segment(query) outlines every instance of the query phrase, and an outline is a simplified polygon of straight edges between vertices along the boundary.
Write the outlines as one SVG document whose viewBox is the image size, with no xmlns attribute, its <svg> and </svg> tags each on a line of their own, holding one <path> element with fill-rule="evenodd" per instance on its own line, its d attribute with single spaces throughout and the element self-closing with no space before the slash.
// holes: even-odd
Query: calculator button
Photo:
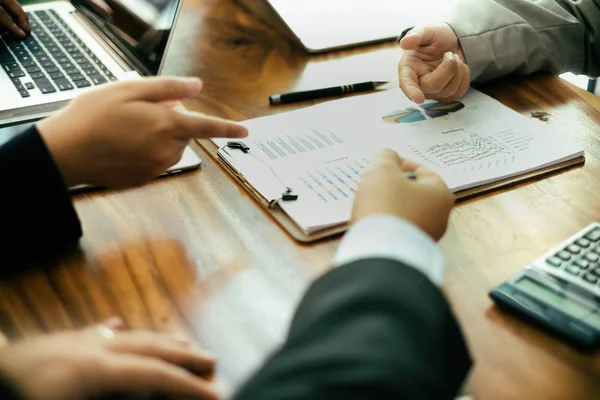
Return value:
<svg viewBox="0 0 600 400">
<path fill-rule="evenodd" d="M 585 235 L 584 237 L 590 241 L 595 242 L 599 240 L 600 240 L 600 229 L 594 229 L 594 230 Z"/>
<path fill-rule="evenodd" d="M 560 267 L 562 265 L 562 261 L 556 257 L 550 257 L 545 261 L 549 264 L 556 267 Z"/>
<path fill-rule="evenodd" d="M 581 247 L 585 248 L 589 247 L 590 243 L 591 242 L 584 238 L 578 239 L 575 243 Z"/>
<path fill-rule="evenodd" d="M 581 271 L 582 270 L 578 267 L 574 265 L 570 265 L 565 268 L 565 271 L 569 273 L 570 274 L 577 276 Z"/>
<path fill-rule="evenodd" d="M 585 256 L 586 259 L 592 262 L 595 262 L 599 260 L 600 258 L 597 254 L 593 253 L 587 253 Z"/>
<path fill-rule="evenodd" d="M 568 251 L 573 254 L 579 254 L 581 251 L 581 247 L 575 244 L 571 244 L 565 249 Z"/>
<path fill-rule="evenodd" d="M 598 277 L 589 273 L 582 278 L 586 281 L 592 284 L 594 284 L 598 283 L 599 279 Z"/>
<path fill-rule="evenodd" d="M 575 262 L 576 263 L 574 264 L 583 269 L 587 269 L 590 265 L 590 262 L 587 260 L 582 258 Z"/>
<path fill-rule="evenodd" d="M 563 250 L 563 251 L 560 252 L 555 256 L 565 261 L 569 261 L 571 258 L 571 254 L 568 252 Z M 594 260 L 589 260 L 592 261 L 596 261 Z"/>
<path fill-rule="evenodd" d="M 589 272 L 594 274 L 595 276 L 600 277 L 600 268 L 598 267 L 592 269 L 590 269 Z"/>
</svg>

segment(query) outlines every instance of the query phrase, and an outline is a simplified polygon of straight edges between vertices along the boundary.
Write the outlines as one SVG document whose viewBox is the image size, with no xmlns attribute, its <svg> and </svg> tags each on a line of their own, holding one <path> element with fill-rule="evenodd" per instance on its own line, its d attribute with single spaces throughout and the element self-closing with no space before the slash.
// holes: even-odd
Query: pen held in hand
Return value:
<svg viewBox="0 0 600 400">
<path fill-rule="evenodd" d="M 375 82 L 371 81 L 347 85 L 304 91 L 286 93 L 273 95 L 268 98 L 271 105 L 277 105 L 303 101 L 308 101 L 326 97 L 338 96 L 346 94 L 363 92 L 375 90 L 377 88 L 388 83 L 389 82 Z"/>
</svg>

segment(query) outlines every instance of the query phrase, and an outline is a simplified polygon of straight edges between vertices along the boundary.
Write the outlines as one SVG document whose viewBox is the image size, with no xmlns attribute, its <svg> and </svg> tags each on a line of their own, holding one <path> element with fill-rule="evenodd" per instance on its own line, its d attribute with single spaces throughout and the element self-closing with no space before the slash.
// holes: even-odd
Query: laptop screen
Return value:
<svg viewBox="0 0 600 400">
<path fill-rule="evenodd" d="M 173 31 L 176 19 L 182 0 L 73 0 L 72 3 L 102 31 L 110 40 L 143 75 L 158 75 L 163 65 L 167 47 Z"/>
</svg>

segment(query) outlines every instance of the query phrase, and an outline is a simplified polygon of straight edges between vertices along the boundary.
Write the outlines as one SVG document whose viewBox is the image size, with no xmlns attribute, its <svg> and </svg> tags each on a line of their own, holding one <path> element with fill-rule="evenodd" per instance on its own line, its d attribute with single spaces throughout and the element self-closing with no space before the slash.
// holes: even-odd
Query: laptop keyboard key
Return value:
<svg viewBox="0 0 600 400">
<path fill-rule="evenodd" d="M 65 78 L 63 74 L 61 72 L 58 72 L 50 74 L 50 78 L 56 81 L 56 80 L 60 79 Z"/>
<path fill-rule="evenodd" d="M 38 88 L 43 94 L 52 93 L 56 92 L 56 90 L 53 85 L 52 85 L 48 79 L 44 78 L 45 79 L 38 79 L 34 80 L 35 83 Z"/>
<path fill-rule="evenodd" d="M 36 73 L 42 71 L 36 66 L 32 67 L 28 67 L 27 66 L 26 71 L 31 74 L 33 73 Z"/>
<path fill-rule="evenodd" d="M 95 75 L 90 77 L 92 81 L 95 85 L 99 85 L 107 82 L 107 80 L 103 77 L 99 75 Z"/>
<path fill-rule="evenodd" d="M 45 74 L 42 72 L 36 72 L 38 73 L 34 73 L 30 74 L 31 78 L 35 80 L 45 78 Z"/>
<path fill-rule="evenodd" d="M 29 55 L 25 55 L 23 56 L 17 56 L 17 59 L 22 62 L 32 61 L 32 59 Z"/>
<path fill-rule="evenodd" d="M 55 67 L 49 67 L 51 68 L 46 68 L 46 72 L 50 74 L 60 72 L 60 69 Z"/>
<path fill-rule="evenodd" d="M 16 78 L 25 76 L 25 74 L 22 70 L 18 69 L 19 70 L 14 70 L 9 72 L 8 74 L 10 78 Z"/>
<path fill-rule="evenodd" d="M 73 89 L 73 85 L 66 79 L 58 79 L 54 82 L 57 87 L 58 87 L 60 91 L 64 91 Z"/>
<path fill-rule="evenodd" d="M 27 68 L 32 67 L 38 66 L 37 65 L 36 63 L 32 61 L 27 61 L 29 62 L 22 63 L 23 67 Z"/>
<path fill-rule="evenodd" d="M 21 91 L 26 90 L 25 86 L 24 86 L 21 84 L 17 85 L 15 85 L 16 89 L 19 91 Z"/>
<path fill-rule="evenodd" d="M 92 67 L 93 68 L 88 68 L 82 70 L 88 75 L 98 75 L 100 74 L 99 71 Z"/>
<path fill-rule="evenodd" d="M 86 78 L 82 75 L 72 75 L 70 76 L 71 80 L 72 80 L 76 82 L 76 81 L 85 80 Z"/>
<path fill-rule="evenodd" d="M 80 74 L 80 71 L 76 68 L 69 68 L 71 69 L 66 69 L 65 71 L 69 76 L 78 75 Z"/>
<path fill-rule="evenodd" d="M 3 68 L 8 72 L 15 70 L 19 70 L 20 68 L 19 64 L 15 63 L 6 63 L 8 64 L 3 64 Z"/>
<path fill-rule="evenodd" d="M 26 98 L 26 97 L 30 97 L 30 93 L 26 90 L 19 90 L 19 92 L 21 96 L 21 97 Z"/>
<path fill-rule="evenodd" d="M 87 80 L 83 79 L 83 80 L 76 81 L 74 82 L 75 84 L 78 88 L 82 88 L 91 86 L 91 85 Z"/>
<path fill-rule="evenodd" d="M 26 89 L 30 90 L 34 89 L 35 85 L 34 87 L 33 83 L 29 82 L 26 82 L 25 85 Z"/>
<path fill-rule="evenodd" d="M 56 67 L 56 64 L 51 61 L 46 61 L 41 63 L 42 67 L 46 68 L 51 68 Z"/>
</svg>

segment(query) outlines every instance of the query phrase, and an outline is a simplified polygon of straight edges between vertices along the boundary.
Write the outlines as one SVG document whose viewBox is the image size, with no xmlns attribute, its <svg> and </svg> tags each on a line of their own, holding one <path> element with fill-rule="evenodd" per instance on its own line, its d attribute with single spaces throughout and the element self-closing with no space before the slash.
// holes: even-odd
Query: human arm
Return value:
<svg viewBox="0 0 600 400">
<path fill-rule="evenodd" d="M 398 66 L 400 86 L 407 96 L 417 103 L 423 102 L 426 98 L 444 101 L 451 101 L 460 98 L 468 88 L 468 84 L 457 84 L 458 78 L 469 75 L 471 81 L 487 81 L 510 73 L 527 74 L 541 70 L 556 73 L 568 71 L 596 76 L 600 73 L 600 0 L 542 0 L 533 2 L 524 0 L 460 0 L 446 16 L 443 23 L 419 26 L 405 32 L 399 44 L 405 50 Z"/>
<path fill-rule="evenodd" d="M 3 212 L 2 223 L 2 231 L 0 245 L 2 261 L 1 275 L 12 275 L 24 266 L 17 262 L 20 257 L 29 258 L 34 256 L 31 251 L 34 247 L 37 254 L 56 254 L 74 244 L 82 234 L 81 225 L 72 204 L 62 176 L 49 150 L 36 128 L 34 125 L 25 132 L 20 134 L 4 145 L 0 146 L 0 183 L 3 189 L 0 198 L 0 208 Z"/>
<path fill-rule="evenodd" d="M 450 399 L 457 393 L 471 364 L 467 348 L 457 323 L 444 297 L 436 285 L 440 283 L 442 265 L 441 254 L 434 243 L 444 233 L 453 198 L 443 183 L 413 164 L 406 162 L 404 168 L 419 171 L 417 180 L 424 183 L 406 182 L 401 169 L 393 165 L 397 161 L 389 154 L 376 160 L 376 166 L 363 177 L 355 203 L 353 214 L 354 225 L 343 240 L 337 258 L 341 264 L 316 281 L 307 292 L 296 312 L 285 343 L 246 384 L 237 395 L 236 400 L 307 399 L 422 399 L 427 398 Z M 395 244 L 402 250 L 393 249 L 385 244 L 373 246 L 373 240 L 360 243 L 366 228 L 373 239 Z M 422 255 L 415 257 L 404 244 L 404 240 L 423 247 L 413 251 Z M 426 253 L 432 249 L 438 254 L 428 259 Z M 403 236 L 385 236 L 395 232 Z"/>
<path fill-rule="evenodd" d="M 74 244 L 82 233 L 80 225 L 66 188 L 83 183 L 112 188 L 139 186 L 157 176 L 179 160 L 190 139 L 202 137 L 244 137 L 248 130 L 238 124 L 197 113 L 175 111 L 166 103 L 192 97 L 201 90 L 201 82 L 197 79 L 155 78 L 108 84 L 78 97 L 59 113 L 41 121 L 33 128 L 0 147 L 0 184 L 3 188 L 0 204 L 4 213 L 0 245 L 1 256 L 3 261 L 0 275 L 15 273 L 34 257 L 44 259 Z"/>
<path fill-rule="evenodd" d="M 6 30 L 19 39 L 23 39 L 32 32 L 29 24 L 28 17 L 17 0 L 0 0 L 0 31 Z"/>
<path fill-rule="evenodd" d="M 178 334 L 155 333 L 147 331 L 126 331 L 122 329 L 122 321 L 114 318 L 100 325 L 84 329 L 39 336 L 16 342 L 0 348 L 0 398 L 4 400 L 68 400 L 72 399 L 137 400 L 155 399 L 157 394 L 167 394 L 197 400 L 215 400 L 219 397 L 209 381 L 214 371 L 215 359 L 209 354 L 193 346 L 189 339 Z"/>
<path fill-rule="evenodd" d="M 511 73 L 527 74 L 541 70 L 556 73 L 569 71 L 596 77 L 600 72 L 600 0 L 542 0 L 533 2 L 522 0 L 461 0 L 446 20 L 458 37 L 467 64 L 470 68 L 473 81 L 485 81 Z"/>
</svg>

